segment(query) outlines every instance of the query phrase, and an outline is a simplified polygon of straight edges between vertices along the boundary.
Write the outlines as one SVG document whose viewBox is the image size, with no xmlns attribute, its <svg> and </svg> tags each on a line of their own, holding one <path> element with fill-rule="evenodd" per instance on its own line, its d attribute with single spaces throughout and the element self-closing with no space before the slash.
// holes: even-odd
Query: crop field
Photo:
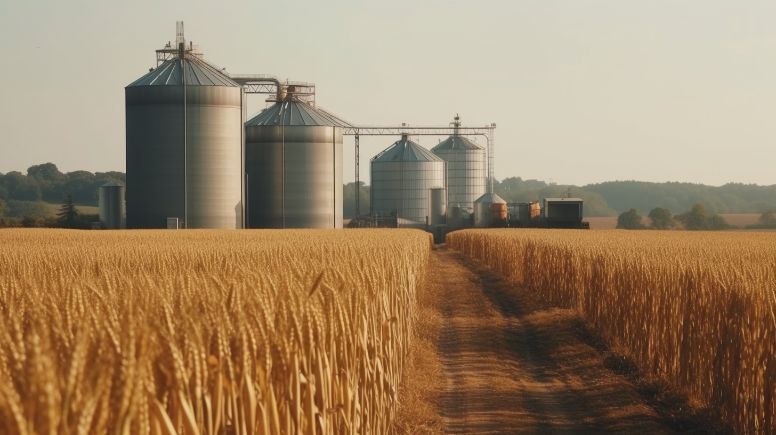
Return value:
<svg viewBox="0 0 776 435">
<path fill-rule="evenodd" d="M 515 284 L 528 289 L 539 298 L 553 305 L 574 308 L 607 342 L 612 349 L 629 357 L 647 374 L 660 378 L 688 396 L 692 403 L 715 410 L 737 433 L 774 433 L 776 424 L 776 233 L 717 233 L 530 230 L 467 230 L 448 234 L 448 246 L 486 265 Z"/>
<path fill-rule="evenodd" d="M 416 316 L 415 294 L 425 274 L 431 245 L 429 234 L 411 230 L 329 231 L 130 231 L 2 230 L 0 237 L 0 426 L 6 433 L 249 434 L 389 433 Z"/>
</svg>

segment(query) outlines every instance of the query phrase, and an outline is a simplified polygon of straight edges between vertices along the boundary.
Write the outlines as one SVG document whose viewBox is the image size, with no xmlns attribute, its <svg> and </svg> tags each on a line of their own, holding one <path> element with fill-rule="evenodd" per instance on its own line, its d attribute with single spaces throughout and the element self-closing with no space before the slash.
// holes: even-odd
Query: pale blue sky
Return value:
<svg viewBox="0 0 776 435">
<path fill-rule="evenodd" d="M 208 60 L 233 72 L 270 74 L 317 83 L 319 105 L 354 123 L 446 124 L 457 111 L 467 124 L 498 123 L 496 177 L 518 176 L 578 184 L 618 179 L 722 183 L 734 181 L 776 185 L 776 1 L 660 0 L 408 1 L 147 2 L 0 0 L 0 172 L 26 169 L 29 165 L 52 160 L 63 170 L 124 170 L 124 87 L 154 65 L 154 50 L 174 38 L 175 20 L 185 20 L 187 38 L 201 46 Z M 368 178 L 368 159 L 392 142 L 391 138 L 362 140 L 362 178 Z M 346 138 L 346 180 L 352 180 L 352 138 Z M 250 108 L 253 113 L 265 105 L 256 98 Z M 420 144 L 431 147 L 437 139 L 419 139 Z"/>
</svg>

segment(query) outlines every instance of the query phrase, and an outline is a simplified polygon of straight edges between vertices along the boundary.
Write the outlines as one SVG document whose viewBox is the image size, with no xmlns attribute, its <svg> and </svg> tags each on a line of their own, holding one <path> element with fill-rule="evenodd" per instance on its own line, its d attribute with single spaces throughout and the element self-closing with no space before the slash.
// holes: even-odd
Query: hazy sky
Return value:
<svg viewBox="0 0 776 435">
<path fill-rule="evenodd" d="M 345 1 L 149 2 L 0 0 L 0 172 L 25 169 L 30 165 L 51 160 L 63 170 L 124 170 L 124 87 L 155 65 L 154 50 L 175 37 L 175 20 L 185 20 L 186 38 L 200 45 L 208 60 L 235 73 L 262 73 L 317 83 L 319 105 L 356 124 L 447 124 L 458 111 L 466 125 L 498 123 L 496 177 L 517 176 L 577 184 L 619 179 L 700 182 L 719 185 L 730 181 L 776 185 L 776 1 L 770 0 L 621 0 L 445 1 L 437 0 Z M 362 139 L 362 179 L 368 178 L 368 159 L 396 139 L 384 137 Z M 353 178 L 352 138 L 346 138 L 346 181 Z M 251 113 L 265 106 L 259 97 L 253 97 Z M 438 141 L 427 137 L 418 141 L 429 148 Z"/>
</svg>

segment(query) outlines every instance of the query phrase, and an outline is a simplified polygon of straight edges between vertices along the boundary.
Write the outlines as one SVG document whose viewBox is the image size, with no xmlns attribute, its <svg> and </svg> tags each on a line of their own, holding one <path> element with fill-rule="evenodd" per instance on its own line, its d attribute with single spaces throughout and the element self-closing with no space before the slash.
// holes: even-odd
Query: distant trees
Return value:
<svg viewBox="0 0 776 435">
<path fill-rule="evenodd" d="M 730 183 L 719 187 L 699 184 L 671 182 L 665 183 L 657 183 L 633 181 L 614 181 L 587 185 L 581 188 L 587 192 L 595 192 L 601 195 L 612 209 L 622 211 L 632 208 L 646 211 L 658 206 L 676 211 L 683 210 L 689 210 L 694 204 L 703 203 L 709 212 L 718 213 L 746 213 L 759 212 L 773 208 L 776 203 L 776 185 L 768 186 L 762 186 L 750 184 Z"/>
<path fill-rule="evenodd" d="M 616 215 L 616 211 L 610 208 L 607 204 L 606 200 L 599 194 L 576 186 L 549 184 L 543 181 L 529 179 L 525 180 L 519 177 L 509 177 L 499 181 L 497 179 L 494 183 L 494 189 L 496 193 L 508 202 L 522 202 L 539 201 L 544 198 L 553 197 L 562 197 L 566 196 L 570 193 L 572 196 L 584 199 L 584 212 L 585 216 L 612 216 Z"/>
<path fill-rule="evenodd" d="M 752 229 L 776 229 L 776 212 L 770 210 L 762 213 L 758 220 L 758 223 L 751 225 L 747 226 L 747 228 Z"/>
<path fill-rule="evenodd" d="M 64 202 L 60 208 L 56 215 L 58 222 L 62 227 L 69 228 L 75 228 L 77 223 L 78 211 L 75 206 L 73 202 L 72 195 L 68 194 L 66 197 Z"/>
<path fill-rule="evenodd" d="M 632 208 L 627 211 L 622 213 L 618 216 L 617 225 L 617 229 L 640 229 L 644 228 L 642 221 L 642 216 L 634 209 Z"/>
<path fill-rule="evenodd" d="M 344 184 L 343 191 L 343 217 L 346 219 L 351 219 L 356 216 L 355 203 L 356 188 L 354 182 Z M 360 200 L 360 210 L 361 214 L 365 214 L 369 213 L 370 201 L 370 188 L 362 181 L 359 182 Z"/>
<path fill-rule="evenodd" d="M 694 231 L 703 230 L 722 230 L 732 228 L 722 217 L 717 214 L 709 214 L 703 204 L 694 204 L 691 210 L 683 214 L 676 216 L 676 220 L 682 223 L 685 229 Z"/>
<path fill-rule="evenodd" d="M 773 211 L 767 211 L 763 213 L 762 214 L 759 219 L 759 223 L 762 225 L 770 227 L 776 227 L 776 213 Z"/>
<path fill-rule="evenodd" d="M 68 192 L 72 195 L 75 204 L 97 205 L 97 190 L 99 186 L 108 182 L 125 182 L 125 174 L 118 172 L 101 172 L 93 173 L 86 171 L 76 171 L 63 174 L 54 163 L 45 163 L 28 167 L 26 175 L 14 170 L 6 174 L 0 174 L 0 198 L 9 201 L 44 201 L 57 204 Z"/>
<path fill-rule="evenodd" d="M 651 227 L 655 229 L 662 229 L 660 230 L 669 229 L 675 226 L 674 221 L 671 211 L 666 208 L 660 207 L 656 207 L 649 212 L 648 217 L 651 222 Z"/>
</svg>

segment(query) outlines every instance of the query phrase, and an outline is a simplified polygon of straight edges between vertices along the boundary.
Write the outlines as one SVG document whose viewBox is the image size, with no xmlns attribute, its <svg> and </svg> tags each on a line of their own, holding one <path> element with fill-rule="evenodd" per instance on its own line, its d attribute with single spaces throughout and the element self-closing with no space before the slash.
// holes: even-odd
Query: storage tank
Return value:
<svg viewBox="0 0 776 435">
<path fill-rule="evenodd" d="M 401 139 L 371 159 L 371 191 L 370 198 L 372 215 L 389 215 L 394 214 L 401 219 L 399 226 L 424 228 L 430 218 L 430 197 L 432 188 L 444 187 L 445 162 L 438 157 L 416 143 L 408 139 L 407 135 L 402 135 Z"/>
<path fill-rule="evenodd" d="M 248 209 L 247 218 L 249 228 L 343 228 L 342 138 L 343 128 L 349 124 L 335 116 L 294 97 L 293 86 L 283 91 L 281 100 L 261 112 L 246 123 L 246 166 Z"/>
<path fill-rule="evenodd" d="M 453 123 L 454 134 L 432 148 L 432 152 L 446 162 L 446 171 L 448 202 L 449 206 L 458 206 L 465 210 L 473 210 L 474 202 L 486 192 L 487 175 L 486 170 L 486 152 L 485 148 L 458 134 L 458 127 L 460 127 L 460 118 L 456 116 Z"/>
<path fill-rule="evenodd" d="M 430 225 L 440 225 L 446 223 L 447 201 L 447 192 L 444 187 L 431 188 L 431 202 L 430 221 Z"/>
<path fill-rule="evenodd" d="M 117 183 L 107 183 L 99 187 L 99 218 L 102 228 L 107 229 L 120 229 L 125 227 L 125 187 Z"/>
<path fill-rule="evenodd" d="M 474 226 L 482 228 L 495 227 L 501 227 L 506 226 L 507 214 L 507 203 L 498 195 L 494 193 L 486 193 L 476 200 L 474 204 Z"/>
<path fill-rule="evenodd" d="M 183 228 L 242 228 L 242 190 L 243 94 L 240 86 L 218 69 L 202 60 L 201 55 L 195 52 L 193 45 L 187 45 L 180 33 L 178 46 L 157 50 L 157 58 L 167 59 L 125 88 L 126 108 L 126 193 L 127 227 L 132 228 L 166 228 L 167 218 L 178 218 Z"/>
</svg>

